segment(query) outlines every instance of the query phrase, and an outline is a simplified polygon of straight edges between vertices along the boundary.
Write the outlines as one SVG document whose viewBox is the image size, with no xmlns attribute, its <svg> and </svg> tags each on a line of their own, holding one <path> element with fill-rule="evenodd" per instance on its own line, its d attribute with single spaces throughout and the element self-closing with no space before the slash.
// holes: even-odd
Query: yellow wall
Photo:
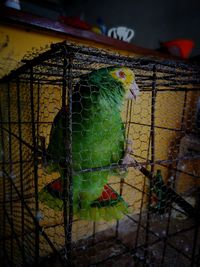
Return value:
<svg viewBox="0 0 200 267">
<path fill-rule="evenodd" d="M 52 35 L 38 33 L 33 31 L 23 29 L 15 28 L 8 26 L 2 26 L 1 24 L 0 29 L 0 77 L 1 77 L 8 73 L 12 70 L 17 67 L 22 58 L 28 53 L 36 50 L 40 51 L 40 49 L 52 43 L 60 42 L 64 40 L 63 38 L 56 37 Z"/>
</svg>

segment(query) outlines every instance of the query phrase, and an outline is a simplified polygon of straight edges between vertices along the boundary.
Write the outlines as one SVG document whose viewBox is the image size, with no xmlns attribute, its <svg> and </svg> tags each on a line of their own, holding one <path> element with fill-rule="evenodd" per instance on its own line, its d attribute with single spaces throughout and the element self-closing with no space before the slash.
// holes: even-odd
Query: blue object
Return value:
<svg viewBox="0 0 200 267">
<path fill-rule="evenodd" d="M 102 18 L 98 18 L 97 21 L 97 25 L 98 25 L 100 29 L 102 34 L 105 35 L 107 35 L 107 30 L 108 32 L 107 27 L 104 22 Z"/>
</svg>

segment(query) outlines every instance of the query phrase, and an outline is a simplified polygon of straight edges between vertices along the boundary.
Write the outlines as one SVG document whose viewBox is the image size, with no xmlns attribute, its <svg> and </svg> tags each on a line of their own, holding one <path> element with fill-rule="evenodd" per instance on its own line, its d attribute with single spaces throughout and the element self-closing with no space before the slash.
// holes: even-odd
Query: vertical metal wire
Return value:
<svg viewBox="0 0 200 267">
<path fill-rule="evenodd" d="M 72 111 L 73 113 L 72 106 L 72 93 L 73 89 L 72 84 L 72 80 L 73 54 L 70 54 L 69 62 L 68 75 L 69 79 L 68 84 L 68 88 L 69 108 L 69 130 L 70 136 L 69 141 L 71 145 L 69 145 L 69 157 L 67 161 L 68 161 L 68 175 L 69 179 L 68 190 L 68 195 L 69 211 L 68 230 L 68 237 L 69 249 L 71 252 L 72 233 L 73 213 L 73 172 L 72 165 L 73 161 L 72 154 L 72 141 L 73 143 L 72 136 Z"/>
<path fill-rule="evenodd" d="M 126 127 L 125 130 L 125 143 L 124 148 L 126 151 L 128 144 L 129 143 L 127 143 L 130 131 L 131 120 L 132 108 L 133 103 L 132 100 L 131 101 L 127 101 L 126 115 L 125 126 Z M 124 178 L 120 178 L 119 195 L 122 196 L 123 192 L 124 182 Z M 115 237 L 118 238 L 119 230 L 119 220 L 116 221 Z"/>
<path fill-rule="evenodd" d="M 22 126 L 21 117 L 21 101 L 20 96 L 21 98 L 20 91 L 20 81 L 18 77 L 16 81 L 17 89 L 17 102 L 18 120 L 18 127 L 19 145 L 19 159 L 20 169 L 19 167 L 20 174 L 19 172 L 20 180 L 20 191 L 22 199 L 24 199 L 24 191 L 23 174 L 23 163 L 22 144 L 21 142 L 22 138 L 22 131 L 21 124 Z M 25 229 L 24 211 L 24 207 L 22 203 L 21 204 L 21 234 L 22 252 L 22 258 L 23 266 L 25 266 L 25 256 L 24 239 Z"/>
<path fill-rule="evenodd" d="M 13 171 L 12 158 L 12 143 L 11 126 L 11 106 L 10 99 L 11 101 L 10 90 L 10 84 L 8 81 L 7 88 L 7 94 L 8 112 L 8 121 L 9 139 L 8 138 L 9 146 L 9 169 L 10 175 Z M 13 224 L 12 222 L 11 229 L 11 236 L 10 240 L 11 250 L 10 255 L 11 253 L 11 267 L 13 266 L 13 249 L 14 233 L 14 229 Z M 11 182 L 10 184 L 10 215 L 13 220 L 13 188 Z"/>
<path fill-rule="evenodd" d="M 152 85 L 151 108 L 151 128 L 150 130 L 151 134 L 151 174 L 154 175 L 155 163 L 155 113 L 156 95 L 156 67 L 154 64 L 153 68 Z M 152 196 L 151 189 L 153 185 L 152 180 L 150 180 L 149 190 L 148 203 L 147 219 L 146 226 L 145 246 L 144 257 L 145 261 L 145 265 L 146 264 L 148 257 L 149 252 L 148 249 L 149 236 L 150 218 L 150 212 L 149 208 L 151 204 L 151 200 Z"/>
<path fill-rule="evenodd" d="M 182 113 L 181 119 L 180 132 L 181 136 L 179 137 L 182 137 L 185 129 L 185 125 L 184 124 L 186 111 L 187 101 L 187 95 L 188 95 L 187 91 L 185 91 L 184 96 L 183 108 Z M 176 170 L 174 174 L 174 178 L 173 185 L 172 185 L 174 190 L 177 190 L 177 174 L 179 178 L 179 174 L 181 173 L 178 173 L 177 169 L 179 162 L 180 161 L 176 161 L 175 164 L 175 166 L 170 165 L 171 169 L 172 168 L 174 167 Z M 178 147 L 178 151 L 177 156 L 179 153 L 180 146 Z"/>
<path fill-rule="evenodd" d="M 157 92 L 156 91 L 156 67 L 154 64 L 153 69 L 152 86 L 152 94 L 151 111 L 151 171 L 152 175 L 154 174 L 155 164 L 155 114 L 156 96 Z"/>
<path fill-rule="evenodd" d="M 30 90 L 31 110 L 31 115 L 32 135 L 33 147 L 34 149 L 33 154 L 34 164 L 33 162 L 34 172 L 34 176 L 35 202 L 35 218 L 38 218 L 39 207 L 38 198 L 38 159 L 37 150 L 36 135 L 35 118 L 35 114 L 34 95 L 34 91 L 33 68 L 34 67 L 30 66 Z M 39 228 L 37 222 L 35 225 L 35 265 L 36 267 L 39 263 Z"/>
<path fill-rule="evenodd" d="M 62 171 L 63 175 L 62 179 L 63 185 L 63 210 L 64 224 L 65 244 L 65 255 L 64 259 L 66 262 L 68 266 L 69 263 L 69 257 L 68 238 L 68 205 L 67 200 L 68 202 L 67 195 L 67 178 L 68 180 L 66 166 L 64 165 L 65 166 L 60 166 L 64 169 Z M 67 86 L 67 82 L 66 78 L 67 74 L 67 53 L 65 49 L 63 49 L 63 54 L 64 58 L 63 63 L 63 74 L 62 93 L 62 109 L 66 109 L 66 104 Z M 63 132 L 63 136 L 67 136 L 67 130 L 68 124 L 67 126 L 67 121 L 63 121 L 63 126 L 62 124 Z M 69 103 L 69 98 L 68 101 Z"/>
<path fill-rule="evenodd" d="M 142 216 L 143 208 L 145 201 L 145 199 L 144 199 L 146 195 L 145 191 L 146 189 L 146 179 L 148 178 L 144 177 L 144 179 L 142 189 L 143 187 L 142 192 L 140 207 L 139 217 L 137 225 L 137 229 L 136 234 L 134 248 L 135 252 L 136 252 L 138 244 L 139 236 L 140 226 L 141 228 Z M 149 139 L 148 150 L 147 154 L 146 167 L 147 169 L 148 162 L 149 160 L 150 146 L 151 133 L 150 132 Z"/>
<path fill-rule="evenodd" d="M 128 139 L 130 131 L 130 125 L 131 125 L 130 123 L 131 119 L 131 115 L 132 111 L 133 101 L 131 100 L 129 100 L 127 106 L 128 104 L 127 108 L 126 117 L 126 127 L 127 125 L 126 130 L 126 138 Z"/>
<path fill-rule="evenodd" d="M 181 131 L 182 133 L 185 129 L 185 127 L 184 123 L 186 111 L 187 99 L 187 95 L 188 95 L 187 91 L 185 91 L 184 98 L 183 109 L 181 121 Z"/>
<path fill-rule="evenodd" d="M 167 247 L 168 238 L 170 225 L 171 219 L 172 203 L 171 199 L 170 201 L 171 202 L 170 205 L 168 215 L 166 230 L 165 236 L 163 242 L 164 240 L 164 245 L 162 253 L 161 263 L 161 267 L 164 266 L 165 258 Z"/>
<path fill-rule="evenodd" d="M 197 201 L 196 206 L 196 211 L 195 222 L 195 226 L 193 238 L 192 256 L 191 267 L 198 266 L 196 263 L 196 261 L 199 259 L 196 259 L 196 253 L 198 240 L 199 234 L 200 218 L 200 188 L 197 193 L 198 193 Z M 199 249 L 200 251 L 200 248 Z"/>
<path fill-rule="evenodd" d="M 36 119 L 37 125 L 37 137 L 40 135 L 39 134 L 39 126 L 40 112 L 40 82 L 38 79 L 37 86 L 37 121 Z M 38 140 L 39 138 L 37 138 L 37 141 L 39 141 Z M 44 146 L 45 148 L 45 143 Z M 37 143 L 38 146 L 38 142 Z"/>
<path fill-rule="evenodd" d="M 65 51 L 64 50 L 63 66 L 63 76 L 62 91 L 62 108 L 65 108 L 66 106 L 67 88 L 67 67 L 69 67 L 71 66 L 68 66 L 67 57 L 67 52 Z"/>
<path fill-rule="evenodd" d="M 64 52 L 63 77 L 62 102 L 62 108 L 66 108 L 67 108 L 68 120 L 66 123 L 65 121 L 63 126 L 64 136 L 67 136 L 66 145 L 67 155 L 66 159 L 66 163 L 63 167 L 63 206 L 64 210 L 63 211 L 64 221 L 65 243 L 65 257 L 69 266 L 71 265 L 71 254 L 72 232 L 73 210 L 73 186 L 72 153 L 72 89 L 73 91 L 72 82 L 72 73 L 73 55 L 67 51 L 67 47 L 62 48 Z M 66 95 L 68 98 L 68 103 L 66 107 Z M 68 86 L 68 91 L 66 90 Z M 66 125 L 67 123 L 68 121 L 68 125 Z M 68 81 L 67 79 L 68 76 Z"/>
<path fill-rule="evenodd" d="M 2 162 L 2 170 L 3 188 L 3 200 L 2 198 L 3 206 L 3 219 L 2 217 L 3 225 L 2 223 L 3 228 L 2 231 L 3 231 L 2 235 L 3 251 L 3 264 L 6 265 L 6 193 L 5 178 L 6 180 L 5 173 L 5 148 L 4 139 L 5 141 L 3 127 L 2 121 L 3 123 L 2 104 L 2 100 L 0 97 L 0 112 L 1 130 L 1 144 L 2 152 L 1 150 Z"/>
</svg>

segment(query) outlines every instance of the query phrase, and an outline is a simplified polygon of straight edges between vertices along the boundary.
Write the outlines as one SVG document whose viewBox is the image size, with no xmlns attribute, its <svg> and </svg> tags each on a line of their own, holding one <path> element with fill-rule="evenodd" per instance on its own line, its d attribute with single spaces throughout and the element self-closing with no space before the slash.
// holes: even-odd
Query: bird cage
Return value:
<svg viewBox="0 0 200 267">
<path fill-rule="evenodd" d="M 127 56 L 115 52 L 67 43 L 52 44 L 47 50 L 30 54 L 21 62 L 21 66 L 1 80 L 0 97 L 1 136 L 0 149 L 1 170 L 0 175 L 0 239 L 2 266 L 101 266 L 199 266 L 200 260 L 199 216 L 200 156 L 199 120 L 200 78 L 198 66 L 187 62 L 146 57 Z M 123 98 L 121 107 L 116 109 L 114 104 L 119 105 L 117 97 L 112 97 L 112 91 L 123 87 L 121 80 L 113 84 L 108 76 L 116 69 L 119 75 L 118 80 L 125 77 L 124 70 L 135 75 L 135 80 L 140 91 L 135 99 Z M 100 94 L 100 88 L 104 88 L 104 93 L 110 95 L 111 103 L 94 96 Z M 111 146 L 112 159 L 106 161 L 107 150 Z M 98 80 L 97 76 L 104 70 L 103 78 Z M 115 209 L 121 207 L 120 213 Z M 97 82 L 93 83 L 94 76 Z M 113 126 L 115 118 L 117 123 Z"/>
</svg>

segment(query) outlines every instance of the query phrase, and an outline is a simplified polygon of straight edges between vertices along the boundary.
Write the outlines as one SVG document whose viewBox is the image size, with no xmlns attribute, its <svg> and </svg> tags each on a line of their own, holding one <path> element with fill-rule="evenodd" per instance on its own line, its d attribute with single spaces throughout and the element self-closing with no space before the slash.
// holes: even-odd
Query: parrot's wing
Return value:
<svg viewBox="0 0 200 267">
<path fill-rule="evenodd" d="M 67 143 L 69 140 L 68 126 L 69 124 L 68 111 L 67 107 L 63 107 L 58 113 L 54 119 L 51 129 L 49 141 L 49 144 L 46 153 L 47 159 L 47 163 L 48 165 L 52 164 L 57 165 L 65 161 L 67 154 Z"/>
</svg>

